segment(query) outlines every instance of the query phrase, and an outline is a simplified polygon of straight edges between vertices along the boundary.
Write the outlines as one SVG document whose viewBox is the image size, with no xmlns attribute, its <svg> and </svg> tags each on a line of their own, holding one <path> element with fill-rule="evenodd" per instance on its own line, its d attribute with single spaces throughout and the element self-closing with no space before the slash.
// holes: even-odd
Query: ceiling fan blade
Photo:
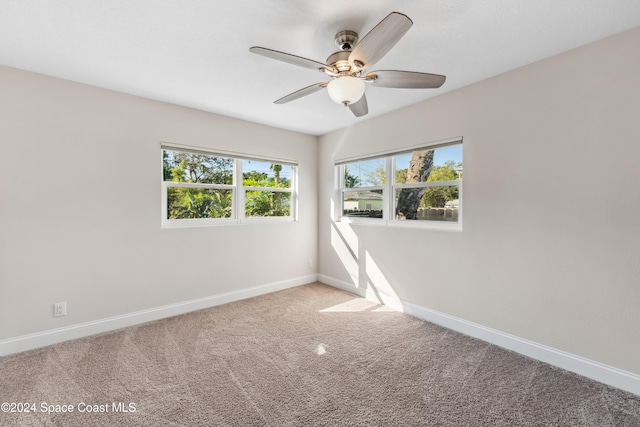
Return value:
<svg viewBox="0 0 640 427">
<path fill-rule="evenodd" d="M 366 75 L 365 79 L 375 78 L 372 83 L 375 86 L 391 88 L 438 88 L 444 84 L 447 76 L 441 75 L 406 71 L 384 70 L 370 72 Z"/>
<path fill-rule="evenodd" d="M 361 117 L 367 114 L 368 112 L 368 105 L 367 100 L 365 94 L 363 94 L 361 98 L 355 103 L 347 105 L 356 117 Z"/>
<path fill-rule="evenodd" d="M 309 59 L 294 55 L 270 49 L 262 47 L 255 46 L 248 49 L 253 53 L 288 63 L 306 68 L 324 72 L 327 71 L 333 71 L 331 67 L 323 63 Z"/>
<path fill-rule="evenodd" d="M 368 68 L 378 61 L 400 40 L 413 24 L 410 18 L 403 14 L 396 12 L 392 12 L 375 26 L 355 47 L 349 57 L 349 61 L 350 65 L 360 68 Z"/>
<path fill-rule="evenodd" d="M 319 91 L 327 86 L 328 82 L 324 82 L 320 83 L 317 83 L 306 87 L 283 97 L 273 102 L 276 104 L 283 104 L 292 101 Z"/>
</svg>

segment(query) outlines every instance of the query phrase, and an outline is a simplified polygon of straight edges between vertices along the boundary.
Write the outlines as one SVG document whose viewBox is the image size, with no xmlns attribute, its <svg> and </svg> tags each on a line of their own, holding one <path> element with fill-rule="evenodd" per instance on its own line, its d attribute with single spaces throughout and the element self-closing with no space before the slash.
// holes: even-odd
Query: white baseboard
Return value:
<svg viewBox="0 0 640 427">
<path fill-rule="evenodd" d="M 414 304 L 402 301 L 397 298 L 368 289 L 358 288 L 354 284 L 336 279 L 319 273 L 318 280 L 323 283 L 332 286 L 385 305 L 413 316 L 515 352 L 600 382 L 635 394 L 640 396 L 640 375 L 629 372 L 594 361 L 560 350 L 471 322 Z"/>
<path fill-rule="evenodd" d="M 122 328 L 178 315 L 231 302 L 249 298 L 318 281 L 318 274 L 313 274 L 286 280 L 257 286 L 163 306 L 131 313 L 98 320 L 40 332 L 7 339 L 0 340 L 0 356 L 21 352 L 83 337 L 111 331 Z"/>
</svg>

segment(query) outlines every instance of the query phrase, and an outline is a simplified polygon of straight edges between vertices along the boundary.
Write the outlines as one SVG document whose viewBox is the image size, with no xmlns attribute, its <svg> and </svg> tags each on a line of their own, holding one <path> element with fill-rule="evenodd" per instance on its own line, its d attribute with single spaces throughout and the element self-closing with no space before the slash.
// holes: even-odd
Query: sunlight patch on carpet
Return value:
<svg viewBox="0 0 640 427">
<path fill-rule="evenodd" d="M 316 354 L 320 356 L 325 354 L 326 353 L 326 349 L 324 345 L 325 344 L 319 343 L 316 349 Z"/>
<path fill-rule="evenodd" d="M 378 305 L 378 304 L 368 300 L 360 298 L 354 298 L 354 299 L 320 310 L 321 313 L 326 312 L 356 312 L 368 310 Z"/>
</svg>

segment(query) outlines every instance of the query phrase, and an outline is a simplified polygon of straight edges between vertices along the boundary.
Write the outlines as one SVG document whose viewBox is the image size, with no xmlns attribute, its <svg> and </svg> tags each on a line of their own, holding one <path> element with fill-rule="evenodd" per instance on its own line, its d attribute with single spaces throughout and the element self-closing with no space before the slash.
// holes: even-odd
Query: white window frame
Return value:
<svg viewBox="0 0 640 427">
<path fill-rule="evenodd" d="M 247 224 L 266 223 L 297 222 L 298 205 L 297 201 L 298 179 L 298 162 L 296 161 L 217 150 L 210 150 L 197 147 L 165 143 L 160 143 L 161 187 L 161 228 L 202 227 Z M 229 158 L 233 160 L 233 181 L 232 185 L 224 184 L 189 183 L 165 181 L 162 173 L 163 161 L 162 154 L 164 150 L 184 152 Z M 217 189 L 228 190 L 232 191 L 232 206 L 230 218 L 168 219 L 168 191 L 169 187 L 186 188 Z M 255 187 L 243 185 L 243 164 L 244 160 L 250 160 L 291 166 L 291 186 L 287 188 Z M 290 193 L 290 214 L 286 216 L 260 217 L 245 217 L 246 191 L 257 191 Z"/>
<path fill-rule="evenodd" d="M 451 139 L 413 146 L 391 151 L 380 152 L 365 156 L 348 158 L 336 160 L 335 167 L 337 189 L 334 219 L 339 222 L 364 225 L 430 229 L 457 231 L 462 231 L 463 191 L 462 179 L 456 180 L 399 184 L 395 182 L 395 173 L 396 169 L 395 156 L 416 151 L 435 149 L 456 145 L 463 145 L 462 137 L 451 138 Z M 395 198 L 396 190 L 404 188 L 425 188 L 457 185 L 459 193 L 458 220 L 454 222 L 427 220 L 395 220 L 396 203 Z M 381 186 L 345 187 L 344 172 L 345 165 L 359 161 L 374 160 L 372 159 L 385 158 L 386 183 Z M 344 193 L 356 191 L 371 191 L 381 189 L 383 193 L 382 218 L 364 218 L 347 216 L 343 215 L 344 207 Z"/>
</svg>

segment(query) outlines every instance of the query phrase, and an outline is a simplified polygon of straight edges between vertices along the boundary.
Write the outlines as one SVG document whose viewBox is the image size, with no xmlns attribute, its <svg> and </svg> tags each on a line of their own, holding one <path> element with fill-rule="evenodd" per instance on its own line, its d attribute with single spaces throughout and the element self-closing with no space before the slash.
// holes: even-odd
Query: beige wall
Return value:
<svg viewBox="0 0 640 427">
<path fill-rule="evenodd" d="M 640 28 L 601 41 L 324 136 L 320 138 L 319 246 L 320 274 L 346 283 L 365 284 L 397 299 L 640 375 L 640 166 L 640 55 L 636 54 L 640 41 Z M 449 232 L 334 224 L 331 215 L 335 201 L 333 160 L 456 137 L 464 137 L 463 232 Z"/>
<path fill-rule="evenodd" d="M 317 138 L 100 89 L 0 66 L 0 304 L 0 340 L 70 326 L 191 300 L 316 274 L 316 270 L 307 268 L 309 258 L 316 266 L 317 248 Z M 160 229 L 161 164 L 160 141 L 299 160 L 300 181 L 300 221 L 295 223 L 180 229 Z M 67 301 L 68 316 L 52 318 L 53 302 Z"/>
</svg>

